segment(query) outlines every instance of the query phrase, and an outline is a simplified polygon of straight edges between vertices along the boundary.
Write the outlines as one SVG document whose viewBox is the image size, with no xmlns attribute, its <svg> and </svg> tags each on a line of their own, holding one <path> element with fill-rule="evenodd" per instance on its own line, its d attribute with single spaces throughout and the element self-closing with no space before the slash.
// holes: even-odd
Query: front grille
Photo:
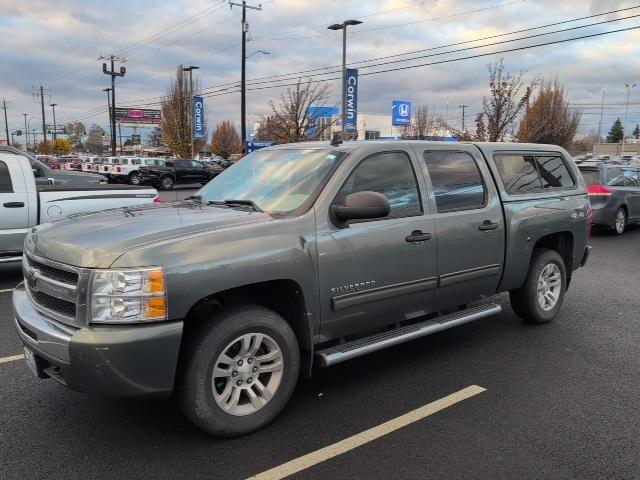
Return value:
<svg viewBox="0 0 640 480">
<path fill-rule="evenodd" d="M 29 264 L 34 268 L 40 271 L 42 275 L 53 280 L 71 285 L 76 285 L 78 281 L 78 274 L 76 273 L 59 269 L 43 264 L 33 260 L 34 259 L 29 259 Z"/>
<path fill-rule="evenodd" d="M 31 295 L 34 301 L 39 305 L 47 309 L 70 318 L 76 318 L 76 306 L 74 303 L 57 298 L 42 292 L 31 292 Z"/>
</svg>

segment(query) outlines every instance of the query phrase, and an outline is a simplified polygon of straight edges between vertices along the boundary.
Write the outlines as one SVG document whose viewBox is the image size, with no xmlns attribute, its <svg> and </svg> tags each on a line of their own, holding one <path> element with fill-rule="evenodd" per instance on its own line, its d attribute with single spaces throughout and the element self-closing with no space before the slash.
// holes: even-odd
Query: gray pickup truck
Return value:
<svg viewBox="0 0 640 480">
<path fill-rule="evenodd" d="M 249 154 L 183 202 L 133 207 L 80 215 L 31 229 L 25 241 L 24 282 L 12 294 L 16 328 L 23 343 L 27 362 L 38 377 L 54 379 L 74 390 L 102 396 L 157 396 L 175 394 L 187 416 L 204 431 L 223 436 L 243 434 L 264 426 L 281 411 L 290 398 L 300 372 L 310 374 L 313 365 L 326 366 L 501 312 L 489 296 L 509 291 L 514 312 L 528 322 L 545 323 L 557 316 L 574 271 L 586 263 L 589 252 L 590 207 L 583 180 L 567 151 L 552 145 L 414 142 L 390 142 L 304 143 L 272 147 Z"/>
</svg>

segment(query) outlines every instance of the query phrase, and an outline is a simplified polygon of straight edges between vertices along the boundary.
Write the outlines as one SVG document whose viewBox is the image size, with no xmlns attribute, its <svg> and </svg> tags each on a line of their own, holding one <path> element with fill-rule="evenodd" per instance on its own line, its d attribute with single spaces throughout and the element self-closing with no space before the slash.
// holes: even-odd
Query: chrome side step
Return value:
<svg viewBox="0 0 640 480">
<path fill-rule="evenodd" d="M 18 255 L 20 256 L 8 256 L 0 257 L 0 264 L 7 263 L 21 262 L 22 260 L 22 255 Z"/>
<path fill-rule="evenodd" d="M 501 305 L 490 304 L 471 308 L 450 314 L 441 316 L 394 330 L 384 332 L 350 342 L 330 347 L 316 352 L 316 356 L 320 366 L 326 367 L 395 345 L 428 335 L 483 318 L 500 313 L 502 309 Z"/>
</svg>

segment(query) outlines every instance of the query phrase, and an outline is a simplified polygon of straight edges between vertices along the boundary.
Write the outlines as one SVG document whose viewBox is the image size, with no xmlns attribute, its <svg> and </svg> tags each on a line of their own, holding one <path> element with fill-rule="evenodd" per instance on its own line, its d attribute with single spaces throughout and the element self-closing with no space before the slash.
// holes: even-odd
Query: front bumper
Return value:
<svg viewBox="0 0 640 480">
<path fill-rule="evenodd" d="M 46 317 L 36 310 L 30 302 L 23 284 L 14 289 L 12 301 L 16 328 L 23 344 L 34 353 L 39 378 L 51 377 L 73 390 L 93 395 L 119 397 L 166 396 L 172 393 L 178 359 L 183 327 L 183 322 L 170 322 L 144 325 L 106 326 L 76 329 Z"/>
</svg>

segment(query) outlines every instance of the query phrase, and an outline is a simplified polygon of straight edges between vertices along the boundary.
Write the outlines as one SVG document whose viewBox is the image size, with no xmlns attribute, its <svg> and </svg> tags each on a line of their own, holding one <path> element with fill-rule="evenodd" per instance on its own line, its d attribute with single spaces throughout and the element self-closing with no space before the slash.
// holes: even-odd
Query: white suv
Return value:
<svg viewBox="0 0 640 480">
<path fill-rule="evenodd" d="M 141 182 L 141 178 L 138 171 L 140 166 L 165 166 L 165 160 L 161 158 L 151 158 L 125 157 L 127 158 L 122 158 L 119 164 L 110 165 L 109 171 L 107 175 L 111 181 L 121 181 L 126 182 L 132 185 L 139 185 Z"/>
</svg>

